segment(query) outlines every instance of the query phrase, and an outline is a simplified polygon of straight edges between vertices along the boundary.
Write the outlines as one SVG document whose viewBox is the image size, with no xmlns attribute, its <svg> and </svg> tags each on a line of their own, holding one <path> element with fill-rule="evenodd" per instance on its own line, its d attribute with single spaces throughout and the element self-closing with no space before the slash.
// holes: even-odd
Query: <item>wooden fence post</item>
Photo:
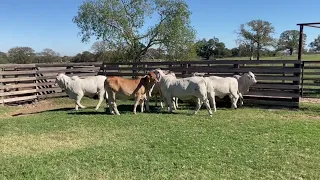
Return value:
<svg viewBox="0 0 320 180">
<path fill-rule="evenodd" d="M 72 69 L 72 66 L 67 66 L 66 69 Z M 71 72 L 66 72 L 66 74 L 74 74 Z"/>
<path fill-rule="evenodd" d="M 132 73 L 133 71 L 133 75 L 132 78 L 136 78 L 137 77 L 136 74 L 137 70 L 133 69 L 138 67 L 136 66 L 138 65 L 134 64 L 132 66 L 133 68 Z"/>
<path fill-rule="evenodd" d="M 284 64 L 283 62 L 283 68 L 287 67 L 286 66 L 285 62 Z M 285 73 L 283 73 L 282 76 L 285 77 Z M 285 83 L 285 80 L 282 80 L 282 83 Z"/>
<path fill-rule="evenodd" d="M 235 69 L 239 69 L 240 68 L 239 64 L 233 64 L 233 66 Z M 240 73 L 239 72 L 235 72 L 232 74 L 236 75 Z"/>
<path fill-rule="evenodd" d="M 5 84 L 2 82 L 3 77 L 2 73 L 3 69 L 1 67 L 0 69 L 0 80 L 1 80 L 0 84 L 1 86 Z M 4 106 L 4 96 L 1 95 L 1 106 Z M 4 89 L 0 89 L 0 94 L 4 92 Z"/>
<path fill-rule="evenodd" d="M 301 66 L 303 67 L 301 67 L 302 71 L 301 78 L 301 89 L 300 93 L 301 97 L 303 97 L 304 91 L 304 63 L 303 61 Z"/>
<path fill-rule="evenodd" d="M 186 77 L 187 70 L 186 69 L 188 68 L 188 64 L 180 64 L 182 71 L 182 77 Z"/>
<path fill-rule="evenodd" d="M 301 71 L 302 62 L 301 60 L 297 61 L 300 63 L 295 63 L 294 66 L 294 68 L 299 68 L 300 70 L 298 73 L 294 73 L 293 75 L 294 77 L 298 77 L 299 80 L 297 81 L 293 81 L 293 85 L 297 85 L 300 86 Z M 293 101 L 298 103 L 298 107 L 299 107 L 300 97 L 296 97 L 298 98 L 292 98 Z M 299 90 L 294 90 L 293 92 L 300 95 L 300 88 L 297 89 Z"/>
</svg>

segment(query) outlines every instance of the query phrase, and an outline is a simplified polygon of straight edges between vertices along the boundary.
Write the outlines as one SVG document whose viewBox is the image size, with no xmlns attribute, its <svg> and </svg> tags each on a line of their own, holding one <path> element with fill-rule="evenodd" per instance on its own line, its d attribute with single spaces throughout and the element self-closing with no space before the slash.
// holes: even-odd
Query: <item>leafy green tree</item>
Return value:
<svg viewBox="0 0 320 180">
<path fill-rule="evenodd" d="M 312 41 L 309 45 L 313 51 L 318 52 L 320 51 L 320 35 L 318 35 L 318 37 L 313 40 L 315 41 Z"/>
<path fill-rule="evenodd" d="M 88 51 L 83 51 L 85 52 L 82 52 L 81 58 L 81 62 L 94 62 L 95 61 L 94 54 L 92 54 L 92 53 Z"/>
<path fill-rule="evenodd" d="M 260 58 L 260 51 L 265 47 L 273 45 L 275 39 L 271 36 L 274 34 L 274 28 L 271 23 L 267 21 L 257 20 L 253 20 L 245 24 L 241 24 L 239 29 L 237 32 L 238 36 L 239 34 L 238 43 L 245 45 L 250 45 L 251 49 L 251 56 L 252 58 L 254 49 L 256 50 L 257 54 L 257 60 L 261 59 Z"/>
<path fill-rule="evenodd" d="M 8 57 L 10 62 L 13 63 L 25 64 L 32 63 L 34 59 L 35 55 L 34 50 L 30 47 L 14 47 L 8 50 Z"/>
<path fill-rule="evenodd" d="M 219 43 L 219 39 L 214 37 L 214 38 L 208 40 L 204 39 L 201 40 L 196 42 L 195 47 L 196 47 L 196 51 L 197 55 L 208 60 L 208 59 L 214 55 L 215 49 L 218 43 Z"/>
<path fill-rule="evenodd" d="M 298 49 L 299 42 L 299 38 L 300 32 L 296 30 L 287 30 L 283 32 L 282 32 L 278 41 L 278 50 L 289 50 L 291 56 L 293 53 L 293 51 Z M 306 34 L 303 35 L 303 41 L 305 45 L 306 39 Z"/>
<path fill-rule="evenodd" d="M 47 48 L 45 48 L 40 54 L 42 57 L 42 63 L 51 63 L 61 61 L 60 54 L 51 49 Z"/>
<path fill-rule="evenodd" d="M 239 48 L 235 48 L 237 47 L 231 49 L 231 53 L 232 57 L 239 57 L 240 56 L 240 52 Z"/>
<path fill-rule="evenodd" d="M 61 61 L 64 62 L 72 62 L 72 58 L 74 57 L 71 56 L 63 56 Z"/>
<path fill-rule="evenodd" d="M 8 58 L 6 53 L 0 51 L 0 64 L 4 64 L 9 63 Z"/>
<path fill-rule="evenodd" d="M 71 62 L 92 62 L 96 61 L 95 55 L 88 51 L 84 51 L 81 53 L 79 53 L 71 59 Z"/>
<path fill-rule="evenodd" d="M 78 27 L 82 36 L 82 42 L 88 42 L 91 37 L 93 36 L 106 42 L 109 49 L 113 51 L 125 50 L 124 52 L 134 60 L 132 61 L 140 61 L 142 56 L 146 53 L 149 48 L 155 45 L 162 46 L 168 54 L 175 54 L 178 50 L 185 49 L 189 42 L 193 42 L 195 37 L 195 32 L 190 23 L 190 12 L 188 9 L 188 5 L 182 0 L 110 0 L 106 1 L 102 0 L 87 0 L 79 8 L 77 15 L 73 19 L 73 21 Z M 158 21 L 154 24 L 148 27 L 144 27 L 146 19 L 151 17 L 155 14 L 157 15 Z"/>
<path fill-rule="evenodd" d="M 221 58 L 225 57 L 226 50 L 225 45 L 223 42 L 216 42 L 215 47 L 216 48 L 212 51 L 215 53 L 213 53 L 215 58 Z"/>
<path fill-rule="evenodd" d="M 219 58 L 227 57 L 231 56 L 231 51 L 224 46 L 226 45 L 222 42 L 220 42 L 218 38 L 214 37 L 214 38 L 208 40 L 204 39 L 201 40 L 196 42 L 195 46 L 197 55 L 208 60 L 210 57 Z"/>
</svg>

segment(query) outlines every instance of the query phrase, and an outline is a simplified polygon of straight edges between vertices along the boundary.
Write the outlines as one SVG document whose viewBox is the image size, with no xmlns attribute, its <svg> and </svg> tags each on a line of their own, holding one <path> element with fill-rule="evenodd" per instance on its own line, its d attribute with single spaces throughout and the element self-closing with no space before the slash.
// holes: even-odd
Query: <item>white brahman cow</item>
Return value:
<svg viewBox="0 0 320 180">
<path fill-rule="evenodd" d="M 62 89 L 64 89 L 69 97 L 70 98 L 74 100 L 75 100 L 75 109 L 78 110 L 78 107 L 82 108 L 82 109 L 87 107 L 83 106 L 80 102 L 84 95 L 85 96 L 91 97 L 97 94 L 99 97 L 99 101 L 97 105 L 96 106 L 95 110 L 98 110 L 104 98 L 108 99 L 108 96 L 104 88 L 104 81 L 108 78 L 105 76 L 100 75 L 96 76 L 91 76 L 83 78 L 81 78 L 77 76 L 70 77 L 62 73 L 59 73 L 56 77 L 55 83 Z"/>
<path fill-rule="evenodd" d="M 164 100 L 161 93 L 160 86 L 159 82 L 157 83 L 156 83 L 154 87 L 152 92 L 152 96 L 155 96 L 155 102 L 157 107 L 158 95 L 159 97 L 159 99 L 161 108 L 163 108 L 163 104 Z M 175 111 L 178 106 L 177 103 L 178 105 L 178 98 L 173 97 L 173 103 L 174 109 Z M 167 75 L 173 75 L 171 76 L 176 77 L 175 73 L 171 71 L 162 71 Z M 168 104 L 166 104 L 166 105 L 169 109 Z"/>
<path fill-rule="evenodd" d="M 249 72 L 242 75 L 242 76 L 240 75 L 236 75 L 232 76 L 234 77 L 238 80 L 238 84 L 239 92 L 240 92 L 242 96 L 243 95 L 248 92 L 250 87 L 255 84 L 257 83 L 256 77 L 250 70 Z M 240 105 L 243 105 L 243 99 L 240 98 L 239 101 L 240 101 Z"/>
<path fill-rule="evenodd" d="M 171 113 L 173 108 L 173 104 L 172 99 L 174 97 L 185 100 L 190 99 L 197 98 L 198 102 L 194 114 L 198 114 L 197 113 L 201 107 L 201 106 L 204 102 L 209 114 L 212 118 L 212 112 L 207 95 L 207 85 L 203 77 L 192 77 L 177 79 L 178 78 L 171 76 L 173 75 L 165 75 L 165 74 L 161 69 L 157 69 L 153 71 L 156 73 L 159 82 L 161 92 L 163 97 L 165 101 L 169 106 L 169 112 Z"/>
</svg>

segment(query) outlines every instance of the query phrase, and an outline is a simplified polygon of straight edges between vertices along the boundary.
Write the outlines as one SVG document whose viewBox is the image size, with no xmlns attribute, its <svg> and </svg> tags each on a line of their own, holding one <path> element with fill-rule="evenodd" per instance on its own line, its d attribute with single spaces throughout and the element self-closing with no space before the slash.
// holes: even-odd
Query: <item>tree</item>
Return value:
<svg viewBox="0 0 320 180">
<path fill-rule="evenodd" d="M 208 41 L 205 39 L 200 40 L 195 43 L 196 51 L 197 55 L 208 60 L 208 59 L 214 55 L 214 51 L 218 42 L 219 42 L 219 39 L 214 37 L 214 38 L 208 40 Z"/>
<path fill-rule="evenodd" d="M 84 51 L 81 53 L 79 53 L 71 59 L 71 62 L 92 62 L 96 61 L 95 56 L 95 55 L 88 51 Z"/>
<path fill-rule="evenodd" d="M 215 49 L 213 50 L 214 54 L 213 52 L 215 58 L 221 58 L 225 57 L 225 52 L 226 52 L 225 48 L 225 44 L 223 42 L 219 42 L 219 40 L 218 40 L 215 45 Z"/>
<path fill-rule="evenodd" d="M 87 51 L 83 51 L 81 57 L 81 62 L 94 62 L 95 61 L 94 54 L 90 53 L 92 52 Z"/>
<path fill-rule="evenodd" d="M 3 52 L 0 51 L 0 64 L 4 64 L 9 62 L 8 59 L 7 54 Z"/>
<path fill-rule="evenodd" d="M 195 37 L 195 31 L 190 25 L 190 12 L 188 9 L 188 5 L 182 0 L 111 0 L 107 1 L 97 0 L 92 0 L 88 1 L 85 1 L 79 8 L 77 15 L 73 18 L 73 22 L 77 25 L 80 30 L 80 35 L 82 35 L 82 42 L 88 42 L 91 37 L 93 36 L 106 42 L 109 49 L 115 51 L 121 49 L 134 61 L 140 61 L 142 56 L 146 53 L 149 48 L 155 45 L 163 46 L 168 54 L 169 53 L 174 54 L 172 49 L 185 49 L 186 42 L 193 42 Z M 158 18 L 158 22 L 148 27 L 144 27 L 147 18 L 151 18 L 155 13 Z"/>
<path fill-rule="evenodd" d="M 257 20 L 253 20 L 245 24 L 241 24 L 239 29 L 237 33 L 239 35 L 238 42 L 239 43 L 245 45 L 250 45 L 251 49 L 251 56 L 253 56 L 253 52 L 255 48 L 256 49 L 257 55 L 257 60 L 261 59 L 260 58 L 260 52 L 262 48 L 272 45 L 274 41 L 272 35 L 274 32 L 274 28 L 271 24 L 271 23 L 267 21 Z"/>
<path fill-rule="evenodd" d="M 8 57 L 10 62 L 12 63 L 16 63 L 25 64 L 32 63 L 34 59 L 35 55 L 34 50 L 30 47 L 14 47 L 8 50 Z"/>
<path fill-rule="evenodd" d="M 282 32 L 278 41 L 278 50 L 289 50 L 291 56 L 293 53 L 293 51 L 298 49 L 299 42 L 299 38 L 300 32 L 296 30 L 288 30 L 283 32 Z M 306 34 L 304 34 L 303 37 L 303 42 L 306 42 Z"/>
<path fill-rule="evenodd" d="M 320 51 L 320 35 L 318 35 L 318 37 L 314 39 L 314 41 L 309 44 L 309 45 L 313 51 L 318 52 Z"/>
<path fill-rule="evenodd" d="M 108 51 L 108 47 L 107 42 L 103 41 L 97 41 L 92 45 L 91 50 L 92 50 L 94 54 L 96 54 Z"/>
<path fill-rule="evenodd" d="M 51 63 L 56 62 L 61 60 L 62 59 L 58 57 L 60 57 L 60 54 L 51 49 L 47 48 L 45 48 L 40 54 L 42 57 L 42 61 L 40 62 L 45 63 Z"/>
<path fill-rule="evenodd" d="M 233 48 L 232 47 L 231 52 L 232 57 L 239 57 L 240 56 L 240 52 L 239 48 Z"/>
<path fill-rule="evenodd" d="M 214 38 L 208 40 L 208 41 L 205 39 L 199 40 L 201 41 L 196 42 L 195 46 L 197 55 L 208 60 L 210 57 L 219 58 L 227 57 L 231 56 L 231 52 L 229 49 L 225 48 L 225 44 L 222 42 L 220 42 L 218 38 L 214 37 Z"/>
</svg>

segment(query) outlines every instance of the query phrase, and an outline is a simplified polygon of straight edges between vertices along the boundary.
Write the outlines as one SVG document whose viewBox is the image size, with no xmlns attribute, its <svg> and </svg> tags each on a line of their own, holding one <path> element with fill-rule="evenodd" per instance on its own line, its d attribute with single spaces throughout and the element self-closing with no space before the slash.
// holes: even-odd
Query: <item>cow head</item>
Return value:
<svg viewBox="0 0 320 180">
<path fill-rule="evenodd" d="M 150 72 L 153 72 L 156 76 L 156 78 L 159 82 L 161 80 L 162 76 L 166 75 L 165 74 L 160 68 L 158 68 L 152 71 Z"/>
<path fill-rule="evenodd" d="M 248 81 L 250 85 L 258 83 L 257 82 L 255 75 L 250 71 L 249 72 L 244 74 L 245 77 L 246 75 L 247 81 Z"/>
<path fill-rule="evenodd" d="M 142 78 L 144 84 L 146 89 L 147 93 L 149 93 L 149 97 L 151 97 L 151 94 L 156 83 L 158 83 L 158 80 L 155 73 L 152 71 L 150 71 L 146 76 Z"/>
</svg>

